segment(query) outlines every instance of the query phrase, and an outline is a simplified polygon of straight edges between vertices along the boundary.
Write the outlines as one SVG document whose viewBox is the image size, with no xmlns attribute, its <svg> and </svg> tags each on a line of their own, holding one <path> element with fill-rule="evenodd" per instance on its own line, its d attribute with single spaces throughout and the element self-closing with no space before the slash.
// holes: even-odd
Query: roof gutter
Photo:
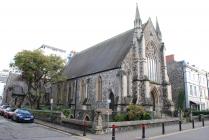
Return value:
<svg viewBox="0 0 209 140">
<path fill-rule="evenodd" d="M 67 79 L 67 81 L 76 79 L 87 76 L 96 74 L 105 72 L 113 70 L 120 69 L 122 67 L 120 66 L 113 68 L 101 71 L 96 72 L 94 73 L 83 75 L 76 77 Z"/>
</svg>

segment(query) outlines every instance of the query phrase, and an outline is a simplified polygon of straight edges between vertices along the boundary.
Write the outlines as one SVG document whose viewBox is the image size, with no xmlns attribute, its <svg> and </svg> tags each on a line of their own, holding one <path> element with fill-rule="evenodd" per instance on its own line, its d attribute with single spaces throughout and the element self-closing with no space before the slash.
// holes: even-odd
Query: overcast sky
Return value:
<svg viewBox="0 0 209 140">
<path fill-rule="evenodd" d="M 155 25 L 155 20 L 157 15 L 166 49 L 166 54 L 175 54 L 177 60 L 185 60 L 202 68 L 209 71 L 209 55 L 208 51 L 209 25 L 209 0 L 73 0 L 0 0 L 0 69 L 7 68 L 12 59 L 17 52 L 26 49 L 35 49 L 44 44 L 70 51 L 71 50 L 80 51 L 134 27 L 133 23 L 135 15 L 136 1 L 138 4 L 140 14 L 144 24 L 150 16 L 154 25 Z"/>
</svg>

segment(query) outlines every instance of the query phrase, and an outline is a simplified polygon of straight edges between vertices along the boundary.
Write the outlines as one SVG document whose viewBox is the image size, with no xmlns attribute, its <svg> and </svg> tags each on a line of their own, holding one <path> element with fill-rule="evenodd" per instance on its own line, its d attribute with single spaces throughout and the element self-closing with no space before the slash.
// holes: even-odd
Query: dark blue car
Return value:
<svg viewBox="0 0 209 140">
<path fill-rule="evenodd" d="M 21 109 L 16 109 L 13 116 L 12 115 L 12 120 L 18 122 L 29 122 L 33 123 L 34 120 L 34 116 L 32 115 L 33 114 L 28 111 L 29 110 Z"/>
</svg>

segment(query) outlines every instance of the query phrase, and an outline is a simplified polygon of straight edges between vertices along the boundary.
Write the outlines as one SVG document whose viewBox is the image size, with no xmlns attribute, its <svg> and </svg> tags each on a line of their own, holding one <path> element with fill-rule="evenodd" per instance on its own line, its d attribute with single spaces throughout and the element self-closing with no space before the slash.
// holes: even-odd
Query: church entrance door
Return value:
<svg viewBox="0 0 209 140">
<path fill-rule="evenodd" d="M 112 91 L 110 91 L 109 97 L 110 101 L 111 101 L 109 105 L 109 109 L 113 109 L 111 110 L 114 111 L 114 105 L 115 105 L 114 101 L 115 103 L 114 99 L 114 95 Z"/>
<path fill-rule="evenodd" d="M 158 98 L 157 94 L 158 96 L 157 90 L 158 89 L 154 88 L 153 89 L 151 92 L 152 106 L 153 109 L 151 110 L 156 111 L 156 106 L 158 103 Z"/>
</svg>

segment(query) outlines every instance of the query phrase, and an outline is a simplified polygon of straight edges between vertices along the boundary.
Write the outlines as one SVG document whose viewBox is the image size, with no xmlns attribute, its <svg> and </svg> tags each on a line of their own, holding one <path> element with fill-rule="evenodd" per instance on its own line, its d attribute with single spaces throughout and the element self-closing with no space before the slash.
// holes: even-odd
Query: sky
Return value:
<svg viewBox="0 0 209 140">
<path fill-rule="evenodd" d="M 55 47 L 69 51 L 74 50 L 78 52 L 114 36 L 134 27 L 134 21 L 136 6 L 136 2 L 138 4 L 140 15 L 144 24 L 150 16 L 154 25 L 155 25 L 156 17 L 157 16 L 162 35 L 166 48 L 166 54 L 175 54 L 176 60 L 184 60 L 201 68 L 209 71 L 209 66 L 207 60 L 209 60 L 208 45 L 209 35 L 209 1 L 207 0 L 73 0 L 0 0 L 0 70 L 3 69 L 8 68 L 11 61 L 16 53 L 25 49 L 30 50 L 38 48 L 43 44 L 49 45 Z"/>
</svg>

